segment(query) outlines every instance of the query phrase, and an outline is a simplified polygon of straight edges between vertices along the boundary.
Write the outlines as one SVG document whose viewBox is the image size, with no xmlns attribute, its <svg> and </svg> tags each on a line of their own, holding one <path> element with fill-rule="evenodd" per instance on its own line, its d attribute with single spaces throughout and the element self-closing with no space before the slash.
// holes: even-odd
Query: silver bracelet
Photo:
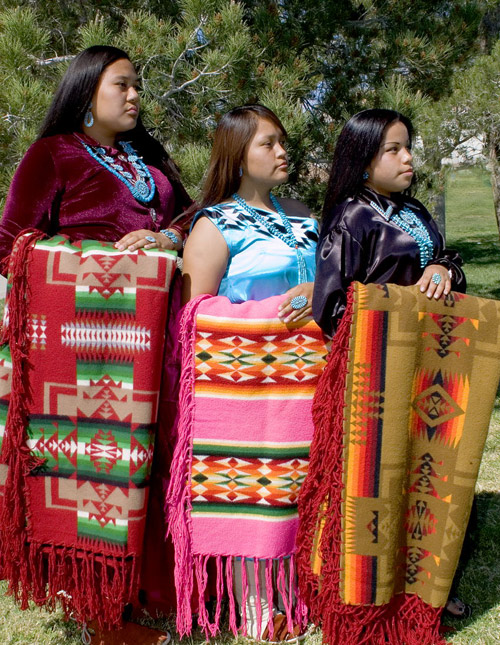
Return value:
<svg viewBox="0 0 500 645">
<path fill-rule="evenodd" d="M 179 238 L 172 230 L 167 229 L 163 229 L 159 231 L 161 233 L 167 237 L 173 242 L 174 246 L 174 247 L 179 244 L 181 240 Z"/>
</svg>

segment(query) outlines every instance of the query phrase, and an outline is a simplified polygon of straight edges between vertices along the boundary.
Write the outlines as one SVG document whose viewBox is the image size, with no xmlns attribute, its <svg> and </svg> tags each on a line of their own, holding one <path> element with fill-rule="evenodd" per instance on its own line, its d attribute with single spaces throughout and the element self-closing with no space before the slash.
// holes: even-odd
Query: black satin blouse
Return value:
<svg viewBox="0 0 500 645">
<path fill-rule="evenodd" d="M 345 309 L 347 288 L 354 279 L 363 283 L 393 283 L 403 286 L 413 285 L 419 280 L 424 270 L 420 265 L 420 251 L 417 242 L 394 222 L 388 221 L 368 204 L 372 200 L 380 206 L 384 212 L 391 205 L 396 213 L 406 206 L 418 215 L 428 230 L 434 248 L 433 259 L 427 264 L 441 264 L 452 271 L 452 290 L 465 292 L 466 284 L 464 275 L 461 269 L 462 260 L 458 254 L 444 248 L 444 240 L 430 214 L 420 202 L 410 197 L 397 195 L 390 199 L 365 187 L 356 197 L 350 198 L 335 206 L 325 221 L 317 249 L 316 259 L 317 265 L 313 299 L 313 315 L 316 321 L 328 335 L 333 333 Z"/>
</svg>

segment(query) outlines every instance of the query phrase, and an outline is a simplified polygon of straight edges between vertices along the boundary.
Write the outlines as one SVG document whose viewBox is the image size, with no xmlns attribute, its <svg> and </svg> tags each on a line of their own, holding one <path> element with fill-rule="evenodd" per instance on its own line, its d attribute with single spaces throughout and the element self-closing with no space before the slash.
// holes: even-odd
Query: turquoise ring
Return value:
<svg viewBox="0 0 500 645">
<path fill-rule="evenodd" d="M 305 307 L 308 303 L 308 299 L 303 295 L 300 295 L 295 297 L 291 300 L 290 305 L 294 310 L 299 310 Z"/>
</svg>

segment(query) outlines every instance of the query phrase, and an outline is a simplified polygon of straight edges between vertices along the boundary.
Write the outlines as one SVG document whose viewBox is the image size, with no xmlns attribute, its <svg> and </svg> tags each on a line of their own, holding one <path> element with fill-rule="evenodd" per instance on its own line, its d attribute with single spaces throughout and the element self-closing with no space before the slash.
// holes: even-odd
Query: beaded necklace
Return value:
<svg viewBox="0 0 500 645">
<path fill-rule="evenodd" d="M 147 166 L 137 154 L 130 142 L 120 141 L 120 145 L 127 156 L 127 160 L 135 170 L 136 174 L 136 180 L 134 181 L 134 176 L 126 170 L 110 156 L 106 154 L 106 150 L 100 146 L 92 147 L 88 145 L 83 141 L 79 139 L 89 155 L 121 181 L 125 184 L 135 199 L 146 204 L 151 201 L 155 193 L 155 182 Z"/>
<path fill-rule="evenodd" d="M 277 213 L 280 217 L 286 231 L 286 234 L 279 231 L 273 223 L 269 221 L 248 204 L 242 197 L 236 193 L 232 196 L 236 203 L 260 223 L 273 235 L 287 244 L 291 248 L 295 249 L 298 265 L 298 285 L 307 281 L 307 270 L 304 258 L 300 250 L 289 220 L 280 204 L 272 194 L 270 196 L 271 201 Z"/>
<path fill-rule="evenodd" d="M 385 212 L 375 201 L 370 201 L 370 206 L 387 221 L 392 221 L 415 240 L 419 248 L 420 254 L 420 264 L 421 268 L 426 267 L 432 258 L 434 248 L 428 230 L 420 219 L 409 207 L 405 207 L 396 214 L 393 214 L 393 207 L 389 206 Z"/>
</svg>

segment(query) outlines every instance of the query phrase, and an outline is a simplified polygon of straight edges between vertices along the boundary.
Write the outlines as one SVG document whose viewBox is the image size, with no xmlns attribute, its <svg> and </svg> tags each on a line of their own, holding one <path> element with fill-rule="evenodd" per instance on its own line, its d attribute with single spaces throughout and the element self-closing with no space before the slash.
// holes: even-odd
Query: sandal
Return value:
<svg viewBox="0 0 500 645">
<path fill-rule="evenodd" d="M 472 607 L 468 604 L 465 603 L 457 597 L 453 597 L 448 599 L 444 609 L 444 612 L 449 616 L 456 619 L 462 619 L 469 618 L 472 613 Z"/>
<path fill-rule="evenodd" d="M 271 645 L 286 642 L 291 644 L 300 642 L 305 638 L 306 634 L 301 632 L 299 625 L 294 625 L 293 633 L 288 630 L 287 618 L 285 614 L 280 613 L 274 615 L 273 622 L 274 630 L 272 640 L 270 640 L 269 628 L 267 625 L 263 633 L 261 640 Z"/>
</svg>

